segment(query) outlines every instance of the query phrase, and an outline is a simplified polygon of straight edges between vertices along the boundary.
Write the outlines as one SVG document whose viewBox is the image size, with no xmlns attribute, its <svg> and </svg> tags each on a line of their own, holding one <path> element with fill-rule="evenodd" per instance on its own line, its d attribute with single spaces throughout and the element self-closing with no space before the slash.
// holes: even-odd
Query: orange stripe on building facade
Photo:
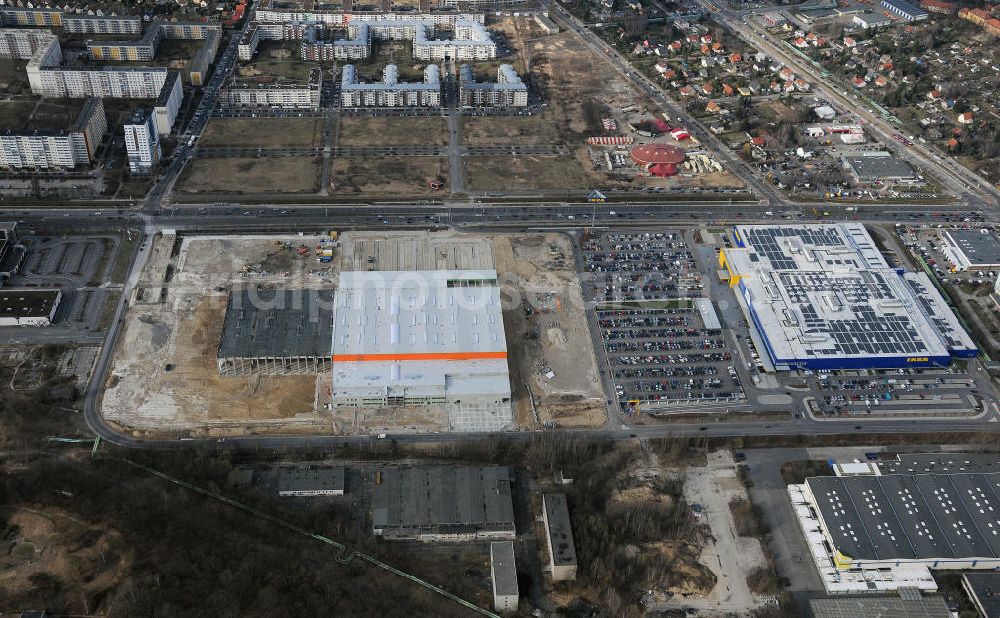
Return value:
<svg viewBox="0 0 1000 618">
<path fill-rule="evenodd" d="M 332 361 L 337 362 L 368 362 L 391 361 L 465 360 L 506 359 L 508 354 L 503 351 L 492 351 L 488 352 L 464 352 L 430 353 L 368 354 L 350 354 L 332 355 Z"/>
</svg>

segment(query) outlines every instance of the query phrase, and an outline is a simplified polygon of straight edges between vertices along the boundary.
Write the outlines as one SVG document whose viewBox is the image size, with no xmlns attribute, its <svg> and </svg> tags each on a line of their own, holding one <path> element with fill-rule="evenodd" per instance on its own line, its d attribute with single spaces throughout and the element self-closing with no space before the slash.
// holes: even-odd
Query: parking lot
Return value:
<svg viewBox="0 0 1000 618">
<path fill-rule="evenodd" d="M 68 237 L 37 236 L 26 234 L 21 237 L 27 248 L 21 268 L 8 283 L 9 287 L 54 288 L 62 290 L 63 297 L 54 319 L 54 327 L 61 332 L 65 329 L 95 332 L 100 330 L 111 297 L 118 292 L 115 286 L 102 285 L 109 281 L 121 246 L 121 239 L 116 235 Z M 41 329 L 38 336 L 51 337 L 59 333 L 49 329 Z M 22 337 L 26 329 L 11 328 Z"/>
<path fill-rule="evenodd" d="M 661 232 L 660 233 L 604 234 L 585 241 L 582 246 L 586 270 L 597 293 L 594 297 L 605 302 L 624 302 L 638 300 L 657 300 L 687 298 L 693 294 L 698 295 L 702 289 L 701 277 L 694 259 L 679 232 Z"/>
<path fill-rule="evenodd" d="M 925 412 L 936 415 L 961 415 L 975 413 L 981 410 L 976 382 L 973 376 L 963 371 L 923 371 L 901 370 L 873 372 L 855 375 L 821 373 L 816 376 L 814 391 L 818 396 L 812 407 L 814 414 L 828 417 L 849 416 L 887 415 L 904 411 L 908 414 Z"/>
<path fill-rule="evenodd" d="M 621 408 L 628 414 L 666 412 L 669 406 L 739 401 L 745 396 L 727 343 L 710 303 L 693 301 L 702 296 L 702 276 L 681 232 L 671 231 L 656 233 L 605 234 L 582 241 L 582 249 L 588 297 L 593 300 L 609 373 Z M 705 326 L 707 321 L 716 322 L 710 327 Z"/>
</svg>

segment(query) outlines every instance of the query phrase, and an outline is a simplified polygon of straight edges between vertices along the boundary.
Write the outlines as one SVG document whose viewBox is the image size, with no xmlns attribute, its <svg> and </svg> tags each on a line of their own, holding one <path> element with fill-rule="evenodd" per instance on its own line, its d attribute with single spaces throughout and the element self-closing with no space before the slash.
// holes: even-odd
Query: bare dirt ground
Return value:
<svg viewBox="0 0 1000 618">
<path fill-rule="evenodd" d="M 323 120 L 315 118 L 213 118 L 208 123 L 199 141 L 200 145 L 208 147 L 280 148 L 287 147 L 307 147 L 320 145 L 322 138 Z"/>
<path fill-rule="evenodd" d="M 48 580 L 58 580 L 59 595 L 64 597 L 62 607 L 77 607 L 78 614 L 89 614 L 106 594 L 116 588 L 130 570 L 133 558 L 127 545 L 116 530 L 75 519 L 63 511 L 54 509 L 36 510 L 25 508 L 3 510 L 10 525 L 18 528 L 17 534 L 0 541 L 0 597 L 20 607 L 44 607 L 54 602 L 44 584 Z"/>
<path fill-rule="evenodd" d="M 399 270 L 486 270 L 494 268 L 494 256 L 490 239 L 480 236 L 448 230 L 417 234 L 410 232 L 385 232 L 349 231 L 341 235 L 342 270 L 346 271 L 371 269 L 388 271 Z"/>
<path fill-rule="evenodd" d="M 569 427 L 597 427 L 605 422 L 607 413 L 583 306 L 580 285 L 572 269 L 572 249 L 569 239 L 559 234 L 537 234 L 529 236 L 495 236 L 493 240 L 498 274 L 503 283 L 501 292 L 504 303 L 504 321 L 511 366 L 511 379 L 515 397 L 515 420 L 522 426 L 534 424 L 532 401 L 540 423 L 554 423 Z"/>
<path fill-rule="evenodd" d="M 445 119 L 441 117 L 343 117 L 339 122 L 338 146 L 380 146 L 384 145 L 407 146 L 439 146 L 448 144 L 448 135 Z"/>
<path fill-rule="evenodd" d="M 661 610 L 694 607 L 723 615 L 727 612 L 744 612 L 760 603 L 749 588 L 746 577 L 754 570 L 767 564 L 759 539 L 738 536 L 729 504 L 732 499 L 748 499 L 745 488 L 738 479 L 731 453 L 727 449 L 708 453 L 706 466 L 687 468 L 684 489 L 686 499 L 691 504 L 702 504 L 703 518 L 710 528 L 712 535 L 700 556 L 700 562 L 715 574 L 717 582 L 709 593 L 700 595 L 701 598 L 688 597 L 669 601 L 656 608 Z"/>
<path fill-rule="evenodd" d="M 263 429 L 282 430 L 329 428 L 331 419 L 315 411 L 317 375 L 223 377 L 218 374 L 216 356 L 225 314 L 228 290 L 237 285 L 271 285 L 289 288 L 332 288 L 337 268 L 321 268 L 314 260 L 311 247 L 318 242 L 318 237 L 202 237 L 186 239 L 174 256 L 174 236 L 158 237 L 135 299 L 128 313 L 123 340 L 117 352 L 103 402 L 103 414 L 108 419 L 134 431 L 188 431 L 223 435 Z M 297 247 L 305 244 L 310 250 L 304 257 L 298 254 Z M 290 248 L 275 245 L 275 240 L 288 241 Z M 171 272 L 169 286 L 164 286 L 167 270 Z"/>
<path fill-rule="evenodd" d="M 319 159 L 307 157 L 273 157 L 269 158 L 195 158 L 185 168 L 178 181 L 178 191 L 184 193 L 317 193 L 320 176 Z"/>
<path fill-rule="evenodd" d="M 483 156 L 469 157 L 465 159 L 466 174 L 469 179 L 469 188 L 476 191 L 517 190 L 557 190 L 561 189 L 578 190 L 593 186 L 598 180 L 590 175 L 574 156 L 548 156 Z"/>
<path fill-rule="evenodd" d="M 538 36 L 528 18 L 505 18 L 489 25 L 504 34 L 518 52 L 515 64 L 526 67 L 547 106 L 539 115 L 507 118 L 466 118 L 464 126 L 466 143 L 470 145 L 543 144 L 564 144 L 570 149 L 571 155 L 543 157 L 470 157 L 467 161 L 469 183 L 474 189 L 491 190 L 511 187 L 517 189 L 583 189 L 598 185 L 602 187 L 619 186 L 622 182 L 609 177 L 602 168 L 595 169 L 589 158 L 586 137 L 602 134 L 602 118 L 610 116 L 610 110 L 646 101 L 601 59 L 596 57 L 575 34 L 564 32 L 549 36 Z M 511 180 L 512 185 L 502 185 L 503 180 Z"/>
<path fill-rule="evenodd" d="M 463 141 L 468 146 L 497 145 L 543 145 L 563 143 L 559 129 L 551 120 L 543 115 L 536 116 L 496 117 L 488 116 L 484 117 L 472 116 L 463 119 Z"/>
<path fill-rule="evenodd" d="M 435 180 L 441 180 L 447 183 L 447 159 L 443 157 L 422 156 L 410 157 L 348 157 L 335 159 L 332 164 L 331 175 L 331 189 L 334 194 L 362 193 L 371 195 L 410 196 L 431 196 L 444 194 L 444 192 L 432 190 L 428 184 Z"/>
</svg>

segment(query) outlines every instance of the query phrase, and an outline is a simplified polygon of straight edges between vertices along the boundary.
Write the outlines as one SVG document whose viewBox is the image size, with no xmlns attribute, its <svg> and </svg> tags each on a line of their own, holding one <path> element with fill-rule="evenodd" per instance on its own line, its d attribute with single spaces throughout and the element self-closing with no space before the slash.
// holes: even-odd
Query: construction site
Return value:
<svg viewBox="0 0 1000 618">
<path fill-rule="evenodd" d="M 557 425 L 596 426 L 604 423 L 605 411 L 569 240 L 559 234 L 481 236 L 451 232 L 419 233 L 330 232 L 326 235 L 157 237 L 133 296 L 102 404 L 105 419 L 139 435 L 241 435 L 260 432 L 358 434 L 391 432 L 492 431 Z"/>
</svg>

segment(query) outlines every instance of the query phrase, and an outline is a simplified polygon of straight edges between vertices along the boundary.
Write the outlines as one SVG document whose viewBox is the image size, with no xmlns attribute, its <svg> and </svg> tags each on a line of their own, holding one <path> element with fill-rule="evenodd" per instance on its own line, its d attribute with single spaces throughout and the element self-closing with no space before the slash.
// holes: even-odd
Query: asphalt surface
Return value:
<svg viewBox="0 0 1000 618">
<path fill-rule="evenodd" d="M 454 206 L 431 204 L 423 205 L 372 207 L 372 213 L 365 213 L 355 205 L 320 208 L 273 209 L 220 207 L 175 209 L 153 216 L 141 213 L 81 215 L 79 209 L 39 211 L 18 217 L 26 229 L 56 225 L 75 230 L 107 230 L 133 226 L 143 228 L 147 237 L 164 228 L 197 232 L 294 231 L 311 228 L 386 227 L 400 229 L 427 229 L 452 225 L 466 229 L 498 229 L 510 231 L 585 228 L 593 221 L 597 227 L 635 226 L 637 222 L 683 227 L 709 222 L 770 220 L 758 204 L 607 204 L 548 206 L 506 205 Z M 840 434 L 954 432 L 978 431 L 991 426 L 983 419 L 866 420 L 859 425 L 852 421 L 816 421 L 808 417 L 768 422 L 749 421 L 684 423 L 631 427 L 620 423 L 622 419 L 615 414 L 607 426 L 593 430 L 551 430 L 583 436 L 612 439 L 687 436 L 734 437 L 752 435 L 782 436 Z M 225 439 L 147 440 L 118 432 L 101 417 L 98 405 L 124 319 L 128 301 L 152 243 L 139 243 L 131 260 L 130 274 L 113 318 L 84 399 L 85 420 L 93 432 L 109 442 L 129 447 L 174 448 L 213 446 L 230 449 L 330 448 L 338 445 L 364 443 L 377 438 L 333 436 L 251 436 Z M 403 443 L 439 443 L 479 438 L 514 440 L 531 439 L 537 432 L 523 431 L 491 434 L 393 434 L 389 437 Z M 904 216 L 909 210 L 884 206 L 873 210 L 870 220 L 892 221 Z M 961 216 L 964 212 L 934 207 L 921 217 L 929 222 L 941 219 L 936 215 Z M 795 220 L 810 220 L 796 215 Z"/>
<path fill-rule="evenodd" d="M 643 201 L 592 204 L 545 200 L 539 196 L 526 196 L 525 202 L 495 202 L 473 198 L 373 203 L 284 204 L 280 207 L 244 206 L 239 195 L 208 203 L 169 204 L 170 191 L 185 164 L 193 157 L 197 139 L 203 130 L 223 82 L 232 70 L 240 32 L 234 32 L 182 137 L 177 152 L 150 193 L 142 211 L 88 211 L 71 202 L 46 209 L 10 212 L 9 218 L 20 220 L 25 229 L 54 228 L 91 232 L 140 227 L 148 238 L 163 228 L 198 233 L 239 233 L 361 228 L 430 229 L 446 227 L 515 231 L 650 226 L 687 227 L 745 222 L 802 222 L 852 219 L 875 223 L 897 222 L 927 224 L 967 220 L 996 222 L 996 202 L 967 193 L 955 203 L 940 205 L 898 203 L 842 206 L 825 203 L 790 203 L 765 183 L 659 89 L 562 8 L 555 4 L 559 16 L 596 52 L 672 115 L 689 126 L 689 131 L 714 151 L 760 198 L 755 201 L 706 192 L 704 200 L 670 201 L 650 191 Z M 807 416 L 772 422 L 751 421 L 683 423 L 630 427 L 614 412 L 605 427 L 590 430 L 550 429 L 581 436 L 612 439 L 681 436 L 734 437 L 752 435 L 786 436 L 883 432 L 902 433 L 981 431 L 997 415 L 991 406 L 987 419 L 948 419 L 837 421 L 817 421 Z M 127 280 L 83 400 L 87 426 L 104 440 L 128 447 L 175 448 L 212 446 L 229 449 L 328 448 L 343 444 L 364 443 L 379 438 L 332 436 L 251 436 L 221 439 L 149 440 L 118 432 L 104 421 L 98 407 L 131 294 L 152 243 L 137 243 Z M 395 434 L 388 437 L 403 443 L 440 443 L 479 438 L 514 440 L 532 439 L 536 430 L 490 434 Z M 454 169 L 464 154 L 491 154 L 463 151 L 458 114 L 448 114 L 450 144 L 433 151 L 448 156 Z M 242 156 L 242 149 L 217 149 L 220 156 Z M 463 177 L 461 168 L 452 170 L 453 183 Z M 321 149 L 308 149 L 308 155 L 332 154 Z"/>
</svg>

